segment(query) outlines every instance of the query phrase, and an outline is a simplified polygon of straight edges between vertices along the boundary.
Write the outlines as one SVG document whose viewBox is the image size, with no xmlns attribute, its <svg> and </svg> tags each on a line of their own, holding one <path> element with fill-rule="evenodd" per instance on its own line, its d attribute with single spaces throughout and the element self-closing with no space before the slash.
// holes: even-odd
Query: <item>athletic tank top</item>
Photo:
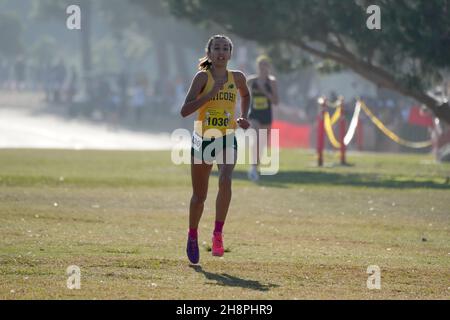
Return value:
<svg viewBox="0 0 450 320">
<path fill-rule="evenodd" d="M 252 98 L 249 115 L 249 118 L 258 121 L 262 124 L 272 124 L 272 104 L 270 100 L 264 94 L 259 88 L 256 78 L 251 87 Z M 264 84 L 265 88 L 267 92 L 272 93 L 269 79 Z"/>
<path fill-rule="evenodd" d="M 228 71 L 228 80 L 224 85 L 222 90 L 219 91 L 216 96 L 207 102 L 199 109 L 197 119 L 194 130 L 199 135 L 204 138 L 218 138 L 227 134 L 227 130 L 232 130 L 236 129 L 235 113 L 237 94 L 237 89 L 232 71 Z M 211 91 L 214 85 L 214 80 L 211 73 L 208 69 L 206 72 L 208 77 L 207 83 L 200 96 L 201 97 Z"/>
<path fill-rule="evenodd" d="M 251 87 L 252 93 L 252 103 L 251 107 L 252 111 L 260 112 L 261 111 L 271 110 L 271 102 L 259 89 L 257 82 L 257 80 L 255 80 Z M 267 80 L 264 84 L 266 90 L 270 93 L 272 93 L 271 87 L 269 82 Z"/>
</svg>

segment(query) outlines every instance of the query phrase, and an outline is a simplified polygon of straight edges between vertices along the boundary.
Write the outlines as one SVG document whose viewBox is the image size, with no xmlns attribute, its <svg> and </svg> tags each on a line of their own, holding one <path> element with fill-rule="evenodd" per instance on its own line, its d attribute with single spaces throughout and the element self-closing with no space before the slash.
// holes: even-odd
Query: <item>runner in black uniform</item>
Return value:
<svg viewBox="0 0 450 320">
<path fill-rule="evenodd" d="M 272 94 L 272 89 L 271 84 L 269 79 L 267 79 L 263 84 L 265 91 L 260 90 L 257 81 L 253 81 L 251 88 L 252 96 L 252 100 L 250 112 L 249 117 L 251 120 L 258 121 L 259 125 L 266 126 L 271 126 L 273 121 L 272 102 L 265 94 L 266 93 Z"/>
<path fill-rule="evenodd" d="M 263 132 L 267 132 L 267 143 L 270 138 L 270 132 L 273 120 L 273 106 L 278 105 L 278 98 L 277 81 L 275 77 L 270 74 L 271 69 L 270 60 L 267 56 L 262 56 L 257 59 L 258 73 L 257 75 L 250 78 L 248 82 L 248 85 L 252 93 L 252 99 L 249 116 L 251 123 L 253 129 L 257 130 L 256 153 L 252 155 L 253 159 L 251 168 L 248 174 L 249 179 L 256 182 L 259 178 L 258 167 L 260 163 L 260 157 L 262 149 L 267 146 L 260 145 L 260 136 Z"/>
</svg>

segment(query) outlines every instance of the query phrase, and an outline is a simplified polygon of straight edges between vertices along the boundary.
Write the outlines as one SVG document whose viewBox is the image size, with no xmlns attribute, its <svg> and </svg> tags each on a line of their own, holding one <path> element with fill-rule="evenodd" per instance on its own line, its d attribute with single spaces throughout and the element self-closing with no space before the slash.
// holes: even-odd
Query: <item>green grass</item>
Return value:
<svg viewBox="0 0 450 320">
<path fill-rule="evenodd" d="M 324 168 L 316 168 L 314 154 L 303 151 L 281 151 L 281 173 L 272 177 L 263 177 L 261 183 L 254 185 L 246 180 L 246 167 L 238 166 L 235 175 L 232 204 L 225 230 L 225 258 L 213 258 L 210 252 L 210 236 L 214 221 L 214 201 L 217 190 L 217 174 L 211 177 L 209 194 L 200 228 L 201 266 L 191 268 L 185 256 L 187 211 L 191 190 L 189 166 L 175 166 L 171 164 L 169 152 L 137 152 L 0 150 L 0 299 L 338 299 L 448 299 L 450 292 L 450 185 L 445 182 L 450 173 L 450 164 L 436 164 L 429 155 L 349 154 L 351 167 L 329 165 Z M 368 290 L 366 269 L 370 265 L 379 265 L 382 272 L 382 289 L 377 291 Z M 66 270 L 71 264 L 81 267 L 81 290 L 66 289 Z M 327 155 L 328 162 L 336 160 L 333 155 Z"/>
</svg>

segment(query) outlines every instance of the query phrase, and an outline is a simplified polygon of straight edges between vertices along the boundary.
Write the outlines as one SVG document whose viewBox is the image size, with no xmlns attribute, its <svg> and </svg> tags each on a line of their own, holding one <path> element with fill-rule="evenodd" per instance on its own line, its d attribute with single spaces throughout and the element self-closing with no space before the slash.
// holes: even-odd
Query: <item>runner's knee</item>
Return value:
<svg viewBox="0 0 450 320">
<path fill-rule="evenodd" d="M 230 175 L 226 174 L 221 174 L 219 177 L 219 189 L 223 190 L 230 189 L 231 189 L 232 180 Z"/>
<path fill-rule="evenodd" d="M 204 195 L 193 194 L 191 201 L 193 204 L 198 205 L 203 205 L 205 203 L 207 196 L 206 194 Z"/>
</svg>

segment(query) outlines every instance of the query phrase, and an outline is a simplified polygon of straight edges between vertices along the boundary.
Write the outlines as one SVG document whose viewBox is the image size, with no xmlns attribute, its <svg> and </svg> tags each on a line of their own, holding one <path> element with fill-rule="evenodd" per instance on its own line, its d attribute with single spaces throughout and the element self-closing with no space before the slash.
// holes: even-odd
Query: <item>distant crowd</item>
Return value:
<svg viewBox="0 0 450 320">
<path fill-rule="evenodd" d="M 28 65 L 24 59 L 18 58 L 13 65 L 5 62 L 0 62 L 0 89 L 4 90 L 25 91 L 38 91 L 45 92 L 45 101 L 50 104 L 59 106 L 67 109 L 70 116 L 83 116 L 98 120 L 105 120 L 114 127 L 124 122 L 138 127 L 144 125 L 148 119 L 154 120 L 160 117 L 173 115 L 178 113 L 186 92 L 186 83 L 179 77 L 167 80 L 164 84 L 159 81 L 151 85 L 151 81 L 143 72 L 132 74 L 126 71 L 117 74 L 107 73 L 92 75 L 88 78 L 81 78 L 78 70 L 74 67 L 70 67 L 61 59 L 55 63 L 34 67 Z"/>
</svg>

